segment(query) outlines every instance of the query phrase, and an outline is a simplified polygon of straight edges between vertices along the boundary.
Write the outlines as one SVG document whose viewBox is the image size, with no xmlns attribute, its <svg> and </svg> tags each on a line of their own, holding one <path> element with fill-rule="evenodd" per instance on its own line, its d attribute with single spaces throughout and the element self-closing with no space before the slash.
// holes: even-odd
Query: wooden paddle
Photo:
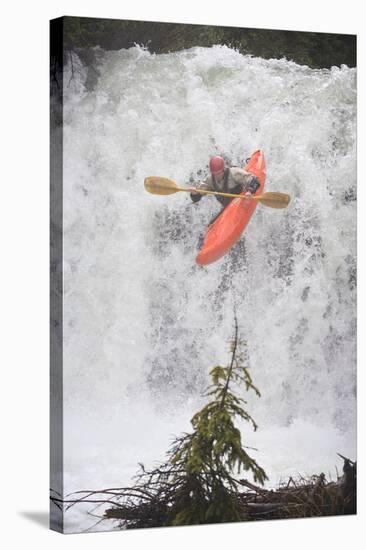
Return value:
<svg viewBox="0 0 366 550">
<path fill-rule="evenodd" d="M 260 195 L 242 195 L 218 192 L 197 189 L 196 192 L 202 194 L 207 194 L 216 195 L 233 198 L 238 198 L 248 200 L 255 200 L 266 206 L 279 209 L 286 208 L 290 201 L 290 197 L 288 194 L 276 192 L 267 192 Z M 168 178 L 155 176 L 150 176 L 144 179 L 144 183 L 145 189 L 152 194 L 165 195 L 169 195 L 178 192 L 192 192 L 191 189 L 179 187 L 175 181 Z"/>
</svg>

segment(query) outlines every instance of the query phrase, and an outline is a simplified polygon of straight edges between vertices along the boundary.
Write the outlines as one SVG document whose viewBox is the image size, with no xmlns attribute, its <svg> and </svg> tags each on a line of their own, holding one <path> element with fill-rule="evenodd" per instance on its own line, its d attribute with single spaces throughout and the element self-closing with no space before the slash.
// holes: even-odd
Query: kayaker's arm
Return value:
<svg viewBox="0 0 366 550">
<path fill-rule="evenodd" d="M 255 194 L 257 190 L 258 190 L 260 186 L 260 182 L 258 178 L 256 176 L 252 176 L 250 181 L 247 186 L 246 191 L 248 191 L 252 194 Z"/>
<path fill-rule="evenodd" d="M 197 186 L 195 187 L 190 187 L 191 193 L 190 195 L 191 199 L 194 203 L 199 201 L 204 195 L 197 192 L 197 189 L 208 190 L 213 190 L 212 181 L 211 177 L 207 176 L 203 181 L 199 182 Z"/>
<path fill-rule="evenodd" d="M 238 168 L 232 168 L 230 172 L 234 182 L 238 185 L 241 185 L 242 191 L 249 192 L 254 195 L 260 186 L 260 183 L 257 177 L 250 173 L 242 169 Z"/>
</svg>

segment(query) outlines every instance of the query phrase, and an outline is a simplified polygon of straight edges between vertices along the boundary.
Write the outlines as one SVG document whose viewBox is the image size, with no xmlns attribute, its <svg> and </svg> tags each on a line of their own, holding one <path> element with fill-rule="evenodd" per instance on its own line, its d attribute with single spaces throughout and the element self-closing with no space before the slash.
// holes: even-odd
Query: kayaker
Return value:
<svg viewBox="0 0 366 550">
<path fill-rule="evenodd" d="M 260 186 L 258 178 L 252 174 L 238 167 L 227 167 L 224 160 L 221 156 L 214 156 L 209 161 L 210 174 L 195 187 L 190 187 L 191 194 L 191 198 L 194 203 L 198 202 L 202 197 L 207 195 L 198 193 L 197 189 L 207 190 L 235 194 L 239 194 L 245 191 L 248 194 L 254 194 Z M 225 208 L 233 199 L 229 197 L 224 197 L 216 195 L 216 198 Z"/>
</svg>

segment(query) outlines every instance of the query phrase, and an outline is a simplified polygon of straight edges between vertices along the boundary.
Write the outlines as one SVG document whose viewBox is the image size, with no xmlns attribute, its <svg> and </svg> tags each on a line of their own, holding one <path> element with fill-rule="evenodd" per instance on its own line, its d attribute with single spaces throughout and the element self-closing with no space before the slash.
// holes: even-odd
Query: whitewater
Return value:
<svg viewBox="0 0 366 550">
<path fill-rule="evenodd" d="M 138 46 L 118 51 L 94 50 L 94 62 L 86 66 L 73 54 L 64 71 L 63 169 L 64 401 L 64 470 L 65 492 L 130 485 L 141 461 L 150 466 L 162 461 L 173 437 L 190 430 L 190 418 L 202 405 L 211 367 L 228 362 L 235 309 L 242 338 L 246 341 L 251 377 L 263 396 L 246 395 L 248 409 L 260 427 L 257 432 L 242 424 L 243 443 L 256 449 L 252 455 L 270 476 L 269 487 L 290 476 L 329 473 L 334 479 L 342 464 L 337 453 L 356 459 L 356 69 L 346 67 L 316 70 L 285 60 L 263 60 L 220 46 L 156 55 Z M 292 199 L 287 210 L 275 210 L 259 205 L 239 243 L 221 260 L 204 268 L 195 264 L 198 243 L 209 220 L 221 207 L 214 197 L 206 197 L 194 206 L 184 192 L 164 197 L 146 193 L 142 183 L 147 175 L 170 177 L 182 185 L 196 183 L 207 174 L 209 156 L 222 153 L 231 165 L 241 166 L 256 149 L 263 149 L 268 169 L 265 190 L 289 193 Z M 94 526 L 96 519 L 75 508 L 65 514 L 65 531 L 114 528 L 112 522 Z"/>
</svg>

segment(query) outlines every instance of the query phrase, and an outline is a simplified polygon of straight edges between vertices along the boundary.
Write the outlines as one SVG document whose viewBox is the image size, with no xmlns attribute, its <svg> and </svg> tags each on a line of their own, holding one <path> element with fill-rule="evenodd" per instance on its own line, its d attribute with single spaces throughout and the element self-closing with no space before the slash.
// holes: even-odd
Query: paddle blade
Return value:
<svg viewBox="0 0 366 550">
<path fill-rule="evenodd" d="M 155 176 L 150 176 L 145 178 L 144 183 L 145 188 L 149 193 L 161 195 L 167 195 L 172 194 L 177 192 L 178 190 L 176 183 L 172 180 L 168 178 L 161 177 Z"/>
<path fill-rule="evenodd" d="M 282 209 L 287 207 L 290 201 L 290 197 L 288 194 L 277 192 L 267 192 L 262 195 L 258 196 L 257 200 L 266 206 L 273 208 Z"/>
</svg>

